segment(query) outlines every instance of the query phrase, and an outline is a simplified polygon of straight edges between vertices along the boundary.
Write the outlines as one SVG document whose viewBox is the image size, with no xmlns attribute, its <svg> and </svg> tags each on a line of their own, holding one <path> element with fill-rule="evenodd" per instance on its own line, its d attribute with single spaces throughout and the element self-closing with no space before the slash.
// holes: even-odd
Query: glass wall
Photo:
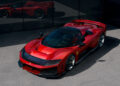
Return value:
<svg viewBox="0 0 120 86">
<path fill-rule="evenodd" d="M 120 23 L 120 11 L 119 13 L 120 5 L 120 0 L 105 0 L 105 4 L 104 15 L 105 21 L 110 24 L 117 25 L 115 26 L 120 26 L 119 21 Z"/>
<path fill-rule="evenodd" d="M 43 28 L 47 28 L 53 25 L 52 23 L 54 10 L 54 2 L 50 0 L 33 0 L 31 1 L 26 1 L 24 5 L 23 11 L 24 13 L 24 18 L 23 16 L 24 22 L 24 28 L 25 30 L 34 29 L 38 29 L 39 27 L 39 29 Z"/>
<path fill-rule="evenodd" d="M 55 26 L 59 26 L 62 25 L 67 22 L 71 21 L 75 19 L 88 19 L 97 20 L 101 18 L 102 14 L 102 1 L 104 0 L 0 0 L 0 31 L 1 33 L 4 32 L 18 31 L 25 30 L 31 30 L 47 28 Z"/>
<path fill-rule="evenodd" d="M 74 19 L 78 19 L 79 12 L 78 9 L 79 6 L 77 5 L 79 5 L 78 2 L 79 4 L 78 0 L 54 0 L 55 6 L 54 19 L 54 23 L 57 24 L 63 24 L 70 21 Z"/>
<path fill-rule="evenodd" d="M 17 4 L 16 6 L 17 2 L 20 2 L 19 0 L 16 2 L 17 1 L 11 0 L 0 0 L 0 33 L 6 32 L 17 31 L 22 29 L 23 27 L 23 18 L 19 16 L 23 14 L 22 13 L 21 11 L 18 16 L 16 13 L 17 11 L 17 6 L 16 8 Z"/>
</svg>

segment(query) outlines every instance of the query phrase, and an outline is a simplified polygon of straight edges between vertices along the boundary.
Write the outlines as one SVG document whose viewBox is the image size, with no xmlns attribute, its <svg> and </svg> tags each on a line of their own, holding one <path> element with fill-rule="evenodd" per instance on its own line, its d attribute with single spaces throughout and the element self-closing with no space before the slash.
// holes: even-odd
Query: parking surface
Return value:
<svg viewBox="0 0 120 86">
<path fill-rule="evenodd" d="M 24 45 L 31 40 L 35 38 L 39 37 L 39 33 L 42 31 L 47 32 L 53 30 L 53 28 L 51 29 L 47 29 L 32 31 L 16 32 L 4 34 L 0 35 L 0 86 L 120 86 L 120 29 L 118 28 L 113 28 L 108 30 L 107 33 L 106 41 L 104 47 L 96 51 L 91 54 L 81 63 L 76 66 L 73 70 L 69 72 L 61 78 L 59 79 L 47 79 L 40 77 L 34 75 L 30 73 L 19 68 L 17 62 L 19 58 L 19 52 Z"/>
</svg>

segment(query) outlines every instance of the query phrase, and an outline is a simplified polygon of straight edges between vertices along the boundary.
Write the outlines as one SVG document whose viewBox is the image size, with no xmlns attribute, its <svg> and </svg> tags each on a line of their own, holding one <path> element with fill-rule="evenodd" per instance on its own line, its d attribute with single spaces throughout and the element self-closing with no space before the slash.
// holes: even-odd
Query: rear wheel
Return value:
<svg viewBox="0 0 120 86">
<path fill-rule="evenodd" d="M 102 34 L 99 39 L 98 47 L 100 48 L 103 47 L 105 40 L 105 36 L 106 35 Z"/>
<path fill-rule="evenodd" d="M 74 55 L 70 55 L 67 60 L 66 63 L 66 71 L 69 71 L 73 69 L 75 64 L 75 56 Z"/>
</svg>

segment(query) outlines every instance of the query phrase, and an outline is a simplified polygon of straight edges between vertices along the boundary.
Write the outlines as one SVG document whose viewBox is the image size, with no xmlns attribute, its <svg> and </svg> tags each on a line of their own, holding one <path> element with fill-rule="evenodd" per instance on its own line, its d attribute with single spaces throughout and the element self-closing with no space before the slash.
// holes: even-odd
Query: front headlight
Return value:
<svg viewBox="0 0 120 86">
<path fill-rule="evenodd" d="M 59 62 L 62 60 L 48 60 L 44 66 L 47 66 L 59 64 Z"/>
</svg>

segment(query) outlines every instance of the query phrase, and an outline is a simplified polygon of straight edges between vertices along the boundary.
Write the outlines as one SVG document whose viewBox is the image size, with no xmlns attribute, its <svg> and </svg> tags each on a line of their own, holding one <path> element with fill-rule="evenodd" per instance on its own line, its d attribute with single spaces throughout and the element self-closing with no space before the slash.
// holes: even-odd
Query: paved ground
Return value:
<svg viewBox="0 0 120 86">
<path fill-rule="evenodd" d="M 108 30 L 107 33 L 106 43 L 105 43 L 104 47 L 88 56 L 88 58 L 78 65 L 71 71 L 61 78 L 59 79 L 47 79 L 39 77 L 25 71 L 18 67 L 17 62 L 19 58 L 19 52 L 22 47 L 29 41 L 37 37 L 39 37 L 39 32 L 43 31 L 48 32 L 46 31 L 50 31 L 53 29 L 47 30 L 49 29 L 43 30 L 29 31 L 21 32 L 17 32 L 6 34 L 4 34 L 0 35 L 0 86 L 120 86 L 120 29 L 116 28 L 113 28 L 113 30 Z"/>
</svg>

